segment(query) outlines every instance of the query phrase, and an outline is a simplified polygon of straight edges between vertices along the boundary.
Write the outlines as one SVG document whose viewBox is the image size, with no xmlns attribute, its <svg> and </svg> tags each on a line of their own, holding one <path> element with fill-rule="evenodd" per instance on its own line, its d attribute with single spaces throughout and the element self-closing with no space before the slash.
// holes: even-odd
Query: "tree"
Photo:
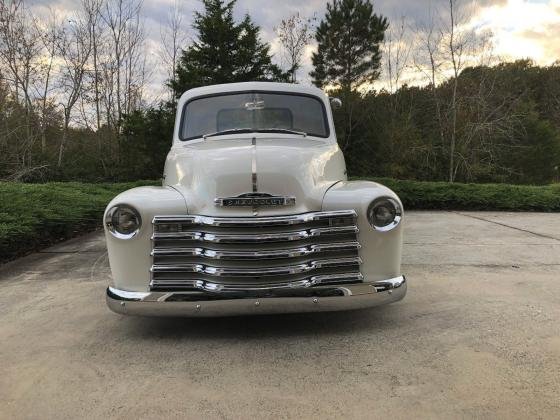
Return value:
<svg viewBox="0 0 560 420">
<path fill-rule="evenodd" d="M 479 79 L 460 77 L 469 66 L 474 67 L 490 65 L 493 60 L 493 49 L 488 37 L 491 34 L 471 25 L 475 5 L 471 2 L 460 0 L 446 0 L 430 14 L 430 22 L 417 28 L 416 39 L 418 43 L 414 59 L 416 68 L 424 77 L 431 89 L 435 116 L 439 131 L 438 147 L 447 157 L 447 173 L 445 178 L 450 182 L 454 182 L 460 170 L 469 176 L 475 166 L 469 160 L 473 153 L 473 140 L 481 137 L 482 132 L 489 132 L 488 127 L 501 131 L 506 123 L 517 117 L 510 112 L 513 108 L 503 104 L 490 103 L 493 96 L 494 76 L 493 72 L 479 72 Z M 477 144 L 490 154 L 492 145 L 486 141 Z M 466 81 L 477 83 L 466 90 L 463 85 Z M 475 108 L 481 112 L 472 112 Z M 496 108 L 487 108 L 491 105 Z"/>
<path fill-rule="evenodd" d="M 169 79 L 173 79 L 177 68 L 177 64 L 181 47 L 185 43 L 186 35 L 184 30 L 183 13 L 181 6 L 178 0 L 175 0 L 172 8 L 168 14 L 166 25 L 165 27 L 160 28 L 161 44 L 161 48 L 160 55 L 164 65 L 166 66 Z M 170 89 L 171 100 L 176 96 L 176 92 Z"/>
<path fill-rule="evenodd" d="M 42 49 L 39 35 L 29 16 L 29 12 L 26 8 L 23 0 L 0 1 L 0 62 L 5 70 L 4 75 L 13 89 L 13 93 L 17 101 L 22 100 L 25 114 L 25 137 L 22 142 L 22 152 L 19 158 L 21 166 L 28 166 L 31 162 L 31 152 L 35 138 L 32 128 L 32 115 L 34 110 L 33 101 L 33 94 L 38 73 L 38 58 Z"/>
<path fill-rule="evenodd" d="M 79 19 L 70 21 L 68 26 L 64 28 L 59 39 L 58 46 L 59 54 L 65 64 L 61 68 L 61 73 L 59 82 L 64 96 L 60 104 L 62 105 L 64 118 L 63 125 L 63 132 L 59 147 L 57 165 L 60 169 L 62 162 L 64 149 L 68 138 L 69 126 L 73 107 L 82 95 L 84 76 L 92 48 L 91 40 L 88 30 L 88 24 Z"/>
<path fill-rule="evenodd" d="M 321 87 L 332 85 L 339 87 L 343 92 L 347 93 L 365 84 L 371 83 L 379 77 L 381 54 L 380 45 L 383 41 L 385 32 L 388 27 L 387 19 L 374 13 L 371 0 L 335 0 L 328 4 L 325 19 L 320 22 L 315 34 L 315 38 L 318 44 L 318 49 L 311 58 L 315 69 L 310 73 L 316 86 Z"/>
<path fill-rule="evenodd" d="M 239 23 L 235 23 L 233 16 L 233 8 L 236 2 L 235 0 L 226 3 L 224 0 L 203 0 L 204 8 L 204 13 L 195 12 L 194 29 L 198 32 L 197 39 L 193 44 L 183 51 L 176 70 L 175 79 L 168 84 L 178 96 L 187 90 L 195 87 L 214 84 L 248 81 L 284 81 L 288 78 L 276 65 L 272 64 L 269 45 L 260 41 L 260 28 L 253 23 L 249 15 L 245 15 L 244 19 Z"/>
<path fill-rule="evenodd" d="M 296 83 L 297 80 L 296 75 L 297 71 L 301 66 L 301 62 L 305 48 L 309 43 L 313 37 L 310 26 L 310 19 L 305 20 L 300 17 L 299 12 L 285 19 L 282 20 L 280 25 L 274 29 L 283 48 L 285 57 L 289 67 L 288 71 L 291 83 Z"/>
<path fill-rule="evenodd" d="M 102 41 L 101 15 L 101 11 L 103 4 L 103 0 L 82 0 L 81 4 L 88 23 L 89 36 L 91 40 L 92 51 L 91 56 L 92 56 L 93 88 L 94 94 L 93 99 L 95 106 L 96 131 L 101 128 L 101 118 L 100 101 L 101 97 L 100 92 L 100 79 L 99 58 Z"/>
<path fill-rule="evenodd" d="M 122 164 L 118 175 L 126 179 L 156 179 L 160 178 L 164 168 L 165 161 L 171 142 L 175 115 L 169 112 L 168 108 L 162 104 L 157 108 L 151 108 L 147 110 L 140 110 L 134 111 L 123 120 L 123 144 L 128 151 L 121 159 Z"/>
<path fill-rule="evenodd" d="M 104 99 L 108 123 L 114 130 L 118 138 L 120 138 L 123 117 L 134 110 L 138 109 L 141 101 L 141 96 L 146 77 L 145 64 L 146 51 L 144 49 L 145 34 L 141 17 L 142 0 L 107 0 L 101 13 L 101 18 L 107 27 L 108 37 L 108 51 L 103 63 Z"/>
<path fill-rule="evenodd" d="M 315 38 L 319 47 L 312 57 L 314 69 L 310 74 L 316 86 L 338 91 L 342 95 L 343 107 L 336 114 L 335 119 L 342 121 L 337 126 L 338 136 L 342 149 L 346 151 L 350 147 L 354 128 L 359 124 L 357 112 L 364 114 L 365 109 L 354 106 L 359 100 L 358 88 L 366 86 L 378 78 L 381 61 L 381 47 L 388 24 L 386 18 L 374 14 L 372 0 L 335 0 L 328 4 L 326 16 L 320 23 L 315 32 Z"/>
<path fill-rule="evenodd" d="M 438 140 L 433 139 L 432 144 L 428 147 L 426 161 L 428 162 L 435 160 L 436 150 L 437 149 L 435 145 L 438 141 L 441 148 L 445 143 L 445 129 L 442 114 L 442 106 L 437 87 L 438 78 L 442 64 L 440 58 L 440 53 L 443 37 L 442 31 L 438 31 L 435 25 L 433 12 L 430 10 L 430 18 L 428 24 L 417 27 L 415 36 L 417 45 L 415 49 L 414 60 L 415 66 L 417 70 L 426 80 L 430 89 L 433 109 L 435 117 L 432 122 L 437 123 L 439 136 Z"/>
<path fill-rule="evenodd" d="M 509 160 L 510 165 L 517 171 L 512 177 L 516 182 L 527 183 L 545 184 L 551 182 L 558 174 L 558 167 L 560 163 L 560 129 L 554 128 L 550 122 L 546 120 L 541 120 L 536 112 L 530 112 L 525 117 L 523 121 L 523 133 L 517 146 L 512 152 L 503 156 L 504 160 Z"/>
<path fill-rule="evenodd" d="M 450 107 L 451 119 L 450 142 L 450 149 L 449 153 L 450 157 L 449 166 L 449 182 L 453 182 L 456 174 L 455 159 L 455 152 L 457 139 L 457 95 L 459 78 L 459 74 L 465 61 L 463 60 L 466 47 L 469 42 L 468 37 L 459 37 L 457 32 L 459 21 L 456 14 L 456 0 L 449 0 L 449 31 L 447 39 L 448 43 L 450 60 L 452 64 L 453 73 L 452 84 L 452 93 Z"/>
<path fill-rule="evenodd" d="M 389 91 L 392 95 L 399 89 L 403 75 L 408 66 L 409 57 L 412 49 L 412 44 L 407 39 L 408 34 L 406 22 L 404 16 L 402 16 L 397 26 L 391 25 L 385 38 L 383 51 L 385 68 L 385 75 L 389 84 Z"/>
<path fill-rule="evenodd" d="M 46 133 L 48 115 L 51 107 L 53 106 L 52 100 L 49 102 L 49 95 L 51 87 L 52 75 L 54 62 L 56 58 L 58 43 L 61 29 L 54 13 L 52 10 L 50 20 L 45 23 L 35 20 L 35 30 L 37 34 L 40 34 L 40 38 L 43 46 L 45 60 L 38 66 L 42 71 L 42 77 L 40 77 L 42 85 L 38 90 L 39 92 L 38 97 L 40 105 L 40 123 L 41 145 L 41 152 L 44 154 L 47 148 Z"/>
</svg>

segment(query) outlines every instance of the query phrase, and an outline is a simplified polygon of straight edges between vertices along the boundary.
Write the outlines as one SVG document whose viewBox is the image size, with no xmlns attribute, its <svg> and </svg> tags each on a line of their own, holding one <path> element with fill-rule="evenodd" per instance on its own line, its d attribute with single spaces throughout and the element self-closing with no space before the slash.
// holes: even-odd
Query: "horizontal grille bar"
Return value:
<svg viewBox="0 0 560 420">
<path fill-rule="evenodd" d="M 155 248 L 152 252 L 152 256 L 196 257 L 208 259 L 227 260 L 252 260 L 292 258 L 308 256 L 324 252 L 341 252 L 356 251 L 360 249 L 360 245 L 356 240 L 351 242 L 316 244 L 296 248 L 286 249 L 260 250 L 251 251 L 235 250 L 219 250 L 202 248 L 198 247 L 194 248 L 185 248 L 181 247 L 173 248 Z"/>
<path fill-rule="evenodd" d="M 222 217 L 215 217 L 195 215 L 189 216 L 155 216 L 153 219 L 153 224 L 186 224 L 203 226 L 224 227 L 248 227 L 271 226 L 287 226 L 310 223 L 316 221 L 328 221 L 334 219 L 347 219 L 355 222 L 357 215 L 354 210 L 342 210 L 340 211 L 314 212 L 296 215 L 265 217 L 234 217 L 230 218 Z"/>
<path fill-rule="evenodd" d="M 228 233 L 220 234 L 201 232 L 154 232 L 152 239 L 177 239 L 216 243 L 245 243 L 252 242 L 256 243 L 263 242 L 278 242 L 304 240 L 309 238 L 341 234 L 357 234 L 359 230 L 356 226 L 343 226 L 339 227 L 335 227 L 317 228 L 299 231 L 291 232 L 259 233 L 251 234 L 232 234 Z"/>
<path fill-rule="evenodd" d="M 325 268 L 335 268 L 361 264 L 361 259 L 358 257 L 349 258 L 329 259 L 314 261 L 304 264 L 274 267 L 256 268 L 220 267 L 215 267 L 207 265 L 199 264 L 153 265 L 151 270 L 154 275 L 158 273 L 196 273 L 219 277 L 250 277 L 273 276 L 290 275 L 306 273 L 315 270 Z"/>
<path fill-rule="evenodd" d="M 189 289 L 206 292 L 229 292 L 262 291 L 283 289 L 306 288 L 319 285 L 353 283 L 363 281 L 363 277 L 361 273 L 357 272 L 346 273 L 314 276 L 302 280 L 289 282 L 273 283 L 249 284 L 223 284 L 200 280 L 152 280 L 151 287 L 153 290 L 162 289 L 172 289 L 176 288 Z"/>
</svg>

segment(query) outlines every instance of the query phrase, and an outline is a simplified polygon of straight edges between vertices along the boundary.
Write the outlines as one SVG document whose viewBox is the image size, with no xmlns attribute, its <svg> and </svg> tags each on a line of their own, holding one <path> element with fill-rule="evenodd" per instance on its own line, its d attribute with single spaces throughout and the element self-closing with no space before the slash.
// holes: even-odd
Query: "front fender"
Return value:
<svg viewBox="0 0 560 420">
<path fill-rule="evenodd" d="M 362 259 L 361 271 L 367 281 L 374 281 L 401 276 L 401 264 L 403 233 L 403 221 L 393 229 L 387 232 L 376 231 L 369 223 L 367 219 L 367 209 L 372 201 L 381 197 L 389 197 L 398 201 L 402 209 L 402 204 L 399 198 L 392 190 L 378 183 L 367 181 L 341 181 L 328 190 L 324 197 L 322 208 L 324 211 L 331 210 L 343 210 L 354 209 L 358 215 L 359 241 L 362 247 L 359 254 Z"/>
<path fill-rule="evenodd" d="M 115 197 L 106 208 L 105 213 L 114 206 L 120 204 L 131 206 L 139 212 L 142 221 L 142 225 L 138 234 L 130 239 L 122 239 L 114 237 L 104 222 L 104 227 L 110 265 L 113 275 L 112 286 L 128 291 L 145 291 L 149 290 L 151 259 L 151 248 L 152 220 L 155 215 L 174 215 L 187 213 L 187 208 L 183 196 L 171 187 L 139 187 L 123 192 Z"/>
</svg>

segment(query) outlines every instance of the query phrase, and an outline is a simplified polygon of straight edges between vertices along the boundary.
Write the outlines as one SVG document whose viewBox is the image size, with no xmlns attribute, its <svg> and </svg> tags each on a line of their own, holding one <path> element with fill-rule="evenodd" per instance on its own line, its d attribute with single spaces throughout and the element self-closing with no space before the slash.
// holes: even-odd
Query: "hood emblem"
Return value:
<svg viewBox="0 0 560 420">
<path fill-rule="evenodd" d="M 288 196 L 278 196 L 265 193 L 246 193 L 234 197 L 216 198 L 214 201 L 216 206 L 225 207 L 246 207 L 269 206 L 291 206 L 295 205 L 296 197 Z"/>
</svg>

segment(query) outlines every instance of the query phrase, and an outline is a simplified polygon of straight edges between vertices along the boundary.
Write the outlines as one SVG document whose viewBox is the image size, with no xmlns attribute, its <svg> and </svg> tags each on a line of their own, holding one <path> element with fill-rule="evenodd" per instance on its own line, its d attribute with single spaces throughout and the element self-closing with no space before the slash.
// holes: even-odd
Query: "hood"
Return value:
<svg viewBox="0 0 560 420">
<path fill-rule="evenodd" d="M 325 191 L 335 183 L 346 179 L 344 159 L 338 145 L 315 140 L 297 138 L 246 137 L 231 139 L 211 139 L 175 145 L 168 155 L 165 168 L 165 184 L 174 187 L 184 196 L 189 214 L 242 216 L 253 215 L 253 207 L 220 207 L 213 202 L 217 198 L 235 197 L 243 194 L 254 193 L 295 197 L 295 204 L 290 206 L 257 207 L 256 212 L 259 216 L 301 213 L 320 210 Z"/>
</svg>

